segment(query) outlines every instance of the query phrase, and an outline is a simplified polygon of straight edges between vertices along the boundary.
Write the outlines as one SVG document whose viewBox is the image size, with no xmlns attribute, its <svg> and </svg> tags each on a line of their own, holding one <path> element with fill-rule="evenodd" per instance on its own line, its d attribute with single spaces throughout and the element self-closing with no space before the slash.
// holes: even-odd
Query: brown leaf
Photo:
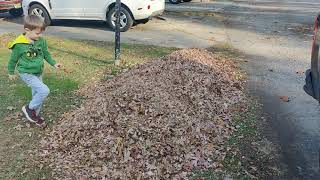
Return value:
<svg viewBox="0 0 320 180">
<path fill-rule="evenodd" d="M 9 106 L 8 105 L 7 110 L 11 111 L 16 110 L 16 108 L 11 106 Z"/>
<path fill-rule="evenodd" d="M 19 124 L 20 125 L 18 125 L 12 128 L 19 131 L 21 131 L 23 126 Z"/>
<path fill-rule="evenodd" d="M 291 99 L 287 96 L 280 96 L 280 99 L 285 102 L 289 102 L 290 100 Z"/>
<path fill-rule="evenodd" d="M 297 71 L 296 74 L 303 75 L 306 73 L 303 71 Z"/>
</svg>

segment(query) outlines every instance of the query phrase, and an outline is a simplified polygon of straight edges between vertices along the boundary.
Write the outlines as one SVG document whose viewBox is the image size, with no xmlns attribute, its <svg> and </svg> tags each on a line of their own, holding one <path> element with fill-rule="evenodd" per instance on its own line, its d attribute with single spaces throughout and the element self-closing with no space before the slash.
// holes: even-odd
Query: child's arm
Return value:
<svg viewBox="0 0 320 180">
<path fill-rule="evenodd" d="M 43 51 L 45 60 L 52 66 L 55 66 L 57 63 L 56 62 L 51 56 L 50 52 L 48 51 L 48 47 L 46 42 L 44 39 Z"/>
<path fill-rule="evenodd" d="M 15 69 L 18 62 L 22 54 L 18 45 L 17 45 L 12 49 L 12 53 L 8 63 L 8 72 L 10 76 L 14 75 L 15 73 Z"/>
</svg>

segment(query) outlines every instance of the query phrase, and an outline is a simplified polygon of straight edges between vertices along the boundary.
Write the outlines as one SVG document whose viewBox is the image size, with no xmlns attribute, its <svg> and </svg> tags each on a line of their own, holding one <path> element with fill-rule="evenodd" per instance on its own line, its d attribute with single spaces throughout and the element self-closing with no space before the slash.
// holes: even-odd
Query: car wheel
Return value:
<svg viewBox="0 0 320 180">
<path fill-rule="evenodd" d="M 9 12 L 12 16 L 17 17 L 24 15 L 23 14 L 23 9 L 21 8 L 17 9 L 11 9 Z"/>
<path fill-rule="evenodd" d="M 183 2 L 191 2 L 193 0 L 183 0 Z"/>
<path fill-rule="evenodd" d="M 169 2 L 173 4 L 177 4 L 181 3 L 181 0 L 169 0 Z"/>
<path fill-rule="evenodd" d="M 42 6 L 38 4 L 34 4 L 36 5 L 32 5 L 29 10 L 29 15 L 35 15 L 39 16 L 43 18 L 46 26 L 49 26 L 51 23 L 51 19 L 46 9 Z"/>
<path fill-rule="evenodd" d="M 132 27 L 133 23 L 133 19 L 131 15 L 127 9 L 122 7 L 121 6 L 120 19 L 120 31 L 123 32 L 127 31 Z M 116 29 L 116 7 L 114 7 L 108 12 L 107 17 L 107 22 L 110 27 L 114 30 Z"/>
</svg>

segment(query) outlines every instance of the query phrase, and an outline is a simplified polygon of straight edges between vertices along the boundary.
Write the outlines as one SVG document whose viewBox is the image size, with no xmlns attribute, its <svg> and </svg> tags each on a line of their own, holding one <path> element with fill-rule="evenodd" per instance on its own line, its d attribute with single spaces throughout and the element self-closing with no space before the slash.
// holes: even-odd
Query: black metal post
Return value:
<svg viewBox="0 0 320 180">
<path fill-rule="evenodd" d="M 116 0 L 116 19 L 115 26 L 116 24 L 115 33 L 115 65 L 120 65 L 120 57 L 121 53 L 120 44 L 120 22 L 121 6 L 121 0 Z"/>
</svg>

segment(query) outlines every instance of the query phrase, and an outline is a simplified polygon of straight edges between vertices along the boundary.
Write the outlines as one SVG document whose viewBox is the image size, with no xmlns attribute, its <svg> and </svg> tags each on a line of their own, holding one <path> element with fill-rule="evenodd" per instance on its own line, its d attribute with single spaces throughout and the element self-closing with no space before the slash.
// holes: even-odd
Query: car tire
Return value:
<svg viewBox="0 0 320 180">
<path fill-rule="evenodd" d="M 21 8 L 17 9 L 13 9 L 9 10 L 9 12 L 12 16 L 17 17 L 19 17 L 23 15 L 23 9 Z"/>
<path fill-rule="evenodd" d="M 121 22 L 120 30 L 121 32 L 125 32 L 129 30 L 133 25 L 134 21 L 133 22 L 133 18 L 130 13 L 126 8 L 122 7 L 121 6 L 120 24 Z M 116 16 L 116 7 L 114 7 L 108 12 L 107 17 L 107 22 L 109 26 L 113 30 L 117 29 L 116 28 L 115 22 Z"/>
<path fill-rule="evenodd" d="M 191 2 L 193 0 L 183 0 L 183 2 Z"/>
<path fill-rule="evenodd" d="M 181 0 L 170 0 L 168 1 L 172 4 L 177 4 L 181 3 Z"/>
<path fill-rule="evenodd" d="M 42 6 L 38 4 L 35 4 L 31 6 L 28 13 L 30 15 L 37 15 L 43 18 L 46 26 L 49 26 L 52 22 L 50 17 L 46 9 Z"/>
</svg>

